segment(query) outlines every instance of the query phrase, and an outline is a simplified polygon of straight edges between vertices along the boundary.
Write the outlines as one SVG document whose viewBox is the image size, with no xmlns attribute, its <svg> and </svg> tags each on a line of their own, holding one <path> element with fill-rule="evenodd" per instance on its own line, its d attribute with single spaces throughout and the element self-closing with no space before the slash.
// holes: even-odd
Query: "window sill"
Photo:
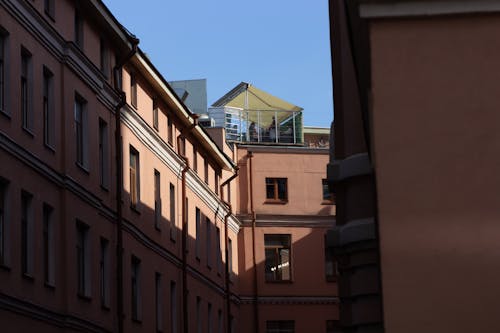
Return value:
<svg viewBox="0 0 500 333">
<path fill-rule="evenodd" d="M 141 215 L 141 213 L 139 209 L 140 209 L 139 206 L 139 204 L 131 204 L 130 207 L 131 210 L 135 213 L 139 215 Z"/>
<path fill-rule="evenodd" d="M 88 175 L 90 174 L 90 173 L 87 167 L 82 164 L 78 162 L 75 162 L 76 166 L 81 170 Z"/>
<path fill-rule="evenodd" d="M 45 15 L 54 23 L 55 23 L 55 20 L 54 15 L 49 12 L 50 11 L 44 10 Z"/>
<path fill-rule="evenodd" d="M 335 283 L 337 282 L 337 278 L 326 278 L 326 282 L 329 283 Z"/>
<path fill-rule="evenodd" d="M 109 312 L 110 310 L 110 306 L 105 304 L 101 303 L 101 309 L 104 311 Z"/>
<path fill-rule="evenodd" d="M 293 282 L 293 280 L 267 280 L 264 282 L 268 283 L 273 284 L 292 284 Z"/>
<path fill-rule="evenodd" d="M 142 319 L 137 318 L 133 318 L 131 319 L 133 323 L 140 324 L 142 324 Z"/>
<path fill-rule="evenodd" d="M 283 205 L 288 203 L 288 200 L 271 199 L 266 199 L 264 202 L 264 204 L 278 204 Z"/>
<path fill-rule="evenodd" d="M 161 224 L 159 223 L 157 224 L 155 223 L 154 227 L 156 231 L 161 232 Z"/>
<path fill-rule="evenodd" d="M 2 115 L 9 120 L 11 120 L 11 116 L 6 110 L 2 109 L 0 109 L 0 114 Z"/>
<path fill-rule="evenodd" d="M 50 290 L 53 291 L 55 290 L 55 285 L 52 283 L 45 281 L 44 283 L 44 287 L 45 287 Z"/>
<path fill-rule="evenodd" d="M 0 269 L 5 271 L 10 272 L 11 270 L 12 269 L 8 266 L 4 264 L 0 264 Z"/>
<path fill-rule="evenodd" d="M 49 144 L 45 142 L 44 143 L 44 147 L 49 151 L 52 153 L 55 153 L 55 148 L 53 147 Z"/>
<path fill-rule="evenodd" d="M 106 192 L 109 193 L 109 188 L 105 186 L 102 184 L 100 184 L 101 191 L 102 190 Z"/>
<path fill-rule="evenodd" d="M 79 292 L 80 293 L 77 293 L 78 298 L 82 300 L 90 303 L 92 300 L 93 299 L 89 296 L 83 294 Z"/>
<path fill-rule="evenodd" d="M 321 205 L 335 205 L 335 203 L 333 201 L 325 200 L 321 202 Z"/>
<path fill-rule="evenodd" d="M 27 280 L 31 282 L 34 282 L 34 278 L 33 275 L 32 275 L 28 273 L 22 273 L 22 277 Z"/>
</svg>

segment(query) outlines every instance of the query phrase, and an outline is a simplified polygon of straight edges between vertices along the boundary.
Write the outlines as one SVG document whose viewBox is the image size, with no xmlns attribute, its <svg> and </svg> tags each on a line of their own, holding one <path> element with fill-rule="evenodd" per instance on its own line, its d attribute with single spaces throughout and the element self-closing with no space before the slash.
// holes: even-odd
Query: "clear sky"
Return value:
<svg viewBox="0 0 500 333">
<path fill-rule="evenodd" d="M 208 102 L 209 106 L 243 80 L 271 94 L 304 108 L 305 125 L 329 127 L 333 117 L 333 105 L 329 35 L 328 0 L 211 0 L 103 0 L 114 15 L 126 28 L 140 39 L 140 47 L 168 81 L 207 78 Z"/>
</svg>

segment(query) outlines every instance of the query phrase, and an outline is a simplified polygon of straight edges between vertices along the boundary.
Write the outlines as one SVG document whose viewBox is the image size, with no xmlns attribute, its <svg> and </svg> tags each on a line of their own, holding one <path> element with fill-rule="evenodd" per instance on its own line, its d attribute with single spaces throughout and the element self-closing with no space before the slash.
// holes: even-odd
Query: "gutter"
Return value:
<svg viewBox="0 0 500 333">
<path fill-rule="evenodd" d="M 226 204 L 228 208 L 228 212 L 224 218 L 224 230 L 225 234 L 224 238 L 225 246 L 225 278 L 226 300 L 226 322 L 227 328 L 226 332 L 231 332 L 231 317 L 230 284 L 230 280 L 229 259 L 229 252 L 228 245 L 229 247 L 228 232 L 228 219 L 232 214 L 232 206 L 229 201 L 230 199 L 228 195 L 228 202 L 224 201 L 223 191 L 223 187 L 228 184 L 239 175 L 239 168 L 235 166 L 235 173 L 228 179 L 220 185 L 220 196 L 222 201 Z M 229 196 L 229 190 L 228 193 Z"/>
<path fill-rule="evenodd" d="M 182 192 L 181 197 L 182 233 L 182 241 L 181 245 L 182 251 L 182 286 L 183 292 L 182 296 L 183 302 L 182 301 L 183 309 L 183 333 L 189 333 L 188 326 L 189 321 L 188 310 L 188 299 L 187 276 L 187 242 L 188 230 L 186 208 L 186 174 L 189 169 L 189 159 L 181 151 L 181 138 L 186 138 L 197 125 L 197 116 L 193 114 L 193 124 L 187 127 L 185 127 L 177 137 L 177 149 L 179 157 L 184 161 L 185 165 L 181 172 Z M 185 143 L 183 148 L 185 151 Z"/>
<path fill-rule="evenodd" d="M 121 136 L 121 109 L 126 103 L 126 95 L 121 86 L 121 72 L 124 66 L 136 53 L 138 49 L 139 39 L 131 36 L 130 41 L 132 44 L 132 48 L 128 54 L 115 65 L 113 69 L 114 81 L 114 89 L 118 92 L 120 99 L 118 103 L 115 107 L 115 139 L 116 161 L 116 210 L 117 214 L 116 225 L 116 232 L 117 242 L 116 247 L 117 269 L 117 287 L 116 296 L 118 333 L 123 333 L 124 329 L 124 307 L 123 294 L 124 290 L 123 285 L 123 228 L 122 205 L 123 181 L 123 156 Z"/>
<path fill-rule="evenodd" d="M 249 165 L 249 178 L 250 200 L 250 212 L 252 220 L 252 255 L 253 263 L 254 281 L 253 285 L 254 293 L 253 297 L 254 327 L 254 332 L 259 333 L 259 320 L 258 297 L 258 281 L 256 257 L 256 241 L 255 237 L 256 217 L 253 204 L 253 189 L 252 172 L 253 174 L 252 165 L 252 161 L 253 155 L 252 151 L 247 151 L 247 157 Z"/>
</svg>

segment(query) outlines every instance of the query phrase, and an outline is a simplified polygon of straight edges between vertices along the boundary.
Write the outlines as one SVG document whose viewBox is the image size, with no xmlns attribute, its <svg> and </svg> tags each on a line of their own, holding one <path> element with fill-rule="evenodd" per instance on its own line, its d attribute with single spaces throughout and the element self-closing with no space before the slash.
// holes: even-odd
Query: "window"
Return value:
<svg viewBox="0 0 500 333">
<path fill-rule="evenodd" d="M 231 183 L 229 183 L 231 182 L 227 183 L 227 202 L 231 203 Z"/>
<path fill-rule="evenodd" d="M 133 107 L 137 108 L 137 86 L 136 77 L 135 73 L 131 73 L 130 76 L 130 85 L 131 103 Z"/>
<path fill-rule="evenodd" d="M 161 203 L 161 189 L 160 172 L 156 170 L 154 170 L 154 196 L 155 200 L 154 205 L 155 212 L 154 217 L 154 222 L 155 228 L 159 230 L 160 228 L 161 218 L 162 214 L 161 212 L 162 208 Z"/>
<path fill-rule="evenodd" d="M 76 8 L 74 14 L 74 41 L 79 48 L 83 50 L 83 18 L 78 8 Z"/>
<path fill-rule="evenodd" d="M 56 0 L 44 0 L 44 10 L 47 15 L 52 19 L 56 18 L 55 17 L 55 8 L 54 1 Z"/>
<path fill-rule="evenodd" d="M 266 324 L 266 333 L 294 333 L 295 331 L 295 322 L 292 320 L 287 320 L 283 321 L 267 321 Z"/>
<path fill-rule="evenodd" d="M 76 151 L 76 162 L 80 167 L 86 168 L 88 164 L 87 139 L 87 118 L 86 101 L 80 96 L 76 93 L 75 98 L 74 112 L 75 122 Z"/>
<path fill-rule="evenodd" d="M 170 184 L 170 234 L 171 240 L 176 240 L 177 233 L 176 226 L 176 221 L 175 217 L 176 213 L 175 204 L 176 203 L 175 196 L 175 187 L 171 182 Z"/>
<path fill-rule="evenodd" d="M 100 69 L 106 79 L 109 77 L 110 69 L 110 53 L 105 39 L 101 37 L 100 42 Z"/>
<path fill-rule="evenodd" d="M 6 97 L 7 95 L 6 90 L 7 74 L 6 76 L 7 66 L 7 34 L 0 26 L 0 112 L 6 112 Z"/>
<path fill-rule="evenodd" d="M 322 179 L 322 196 L 323 204 L 333 204 L 334 202 L 334 197 L 333 193 L 330 192 L 327 179 Z"/>
<path fill-rule="evenodd" d="M 141 261 L 136 257 L 132 255 L 131 264 L 131 307 L 132 319 L 139 321 L 140 319 L 140 307 L 141 309 L 140 301 L 141 297 L 140 278 L 140 267 Z"/>
<path fill-rule="evenodd" d="M 180 148 L 179 146 L 180 154 L 183 156 L 187 155 L 186 154 L 186 141 L 185 137 L 181 137 L 180 140 Z"/>
<path fill-rule="evenodd" d="M 228 250 L 228 270 L 230 275 L 232 275 L 233 271 L 233 264 L 232 245 L 232 241 L 229 237 L 228 239 L 228 247 L 227 252 Z"/>
<path fill-rule="evenodd" d="M 21 263 L 22 273 L 24 276 L 33 277 L 33 217 L 32 201 L 33 195 L 27 192 L 22 191 L 21 196 Z"/>
<path fill-rule="evenodd" d="M 107 239 L 101 238 L 100 245 L 100 252 L 99 269 L 100 291 L 101 306 L 104 308 L 110 308 L 109 289 L 109 271 L 110 267 L 109 260 L 109 242 Z"/>
<path fill-rule="evenodd" d="M 223 333 L 223 317 L 222 310 L 219 309 L 218 312 L 218 326 L 217 333 Z"/>
<path fill-rule="evenodd" d="M 265 246 L 265 277 L 266 281 L 291 281 L 291 266 L 290 262 L 291 258 L 291 236 L 288 234 L 264 234 Z"/>
<path fill-rule="evenodd" d="M 196 146 L 193 145 L 193 169 L 196 173 L 198 170 L 198 158 L 197 154 L 198 155 Z"/>
<path fill-rule="evenodd" d="M 6 230 L 7 228 L 7 223 L 6 210 L 7 206 L 6 202 L 7 190 L 7 185 L 4 181 L 0 180 L 0 266 L 6 266 L 6 250 L 7 252 L 6 245 L 7 239 L 8 239 Z"/>
<path fill-rule="evenodd" d="M 44 142 L 45 146 L 53 147 L 54 143 L 54 106 L 53 83 L 53 74 L 48 68 L 44 66 L 43 69 L 43 120 Z"/>
<path fill-rule="evenodd" d="M 206 228 L 206 248 L 207 262 L 207 266 L 210 268 L 212 264 L 212 257 L 211 252 L 212 254 L 211 241 L 211 223 L 210 219 L 206 218 L 205 222 Z"/>
<path fill-rule="evenodd" d="M 332 282 L 336 281 L 337 273 L 337 267 L 333 254 L 333 247 L 328 246 L 327 242 L 327 238 L 325 234 L 324 240 L 324 244 L 325 266 L 325 275 L 326 281 L 331 282 Z"/>
<path fill-rule="evenodd" d="M 208 304 L 208 318 L 207 322 L 208 330 L 207 328 L 208 333 L 213 333 L 213 326 L 212 309 L 212 305 L 209 301 Z"/>
<path fill-rule="evenodd" d="M 155 275 L 155 298 L 156 320 L 156 332 L 163 332 L 162 301 L 162 290 L 161 279 L 162 277 L 160 273 L 156 272 Z"/>
<path fill-rule="evenodd" d="M 196 236 L 195 243 L 195 254 L 197 259 L 199 260 L 200 258 L 200 251 L 201 231 L 201 212 L 199 208 L 197 206 L 196 208 L 196 233 L 195 238 Z"/>
<path fill-rule="evenodd" d="M 287 178 L 266 178 L 266 197 L 267 201 L 283 202 L 287 202 Z"/>
<path fill-rule="evenodd" d="M 108 125 L 103 119 L 99 118 L 99 166 L 100 184 L 103 189 L 108 189 L 109 185 L 109 150 L 108 129 Z"/>
<path fill-rule="evenodd" d="M 90 266 L 90 256 L 89 233 L 89 226 L 77 220 L 77 230 L 76 249 L 77 259 L 76 257 L 77 268 L 78 294 L 80 297 L 89 298 L 91 290 L 90 289 L 90 281 L 91 277 Z"/>
<path fill-rule="evenodd" d="M 54 257 L 54 238 L 53 231 L 54 233 L 53 220 L 53 209 L 50 205 L 43 203 L 43 224 L 42 228 L 43 242 L 43 264 L 44 284 L 50 286 L 54 286 L 55 282 Z"/>
<path fill-rule="evenodd" d="M 131 146 L 129 147 L 130 155 L 130 168 L 129 166 L 130 174 L 130 193 L 131 207 L 135 208 L 139 202 L 140 194 L 139 168 L 139 153 Z"/>
<path fill-rule="evenodd" d="M 175 281 L 171 281 L 170 286 L 170 324 L 171 332 L 173 333 L 177 332 L 178 327 L 177 322 L 178 322 L 177 313 L 177 290 L 176 283 Z"/>
<path fill-rule="evenodd" d="M 22 127 L 31 132 L 33 128 L 33 118 L 31 100 L 32 91 L 31 78 L 31 67 L 32 57 L 30 52 L 23 47 L 21 50 L 21 101 Z"/>
<path fill-rule="evenodd" d="M 216 259 L 217 271 L 219 274 L 222 272 L 222 268 L 221 245 L 220 228 L 218 227 L 216 227 L 216 241 L 217 245 L 216 249 L 217 249 L 216 255 Z"/>
<path fill-rule="evenodd" d="M 168 117 L 168 142 L 172 147 L 173 143 L 173 124 L 171 118 L 172 117 Z"/>
<path fill-rule="evenodd" d="M 219 192 L 219 176 L 217 170 L 214 170 L 214 180 L 215 192 L 218 196 Z"/>
<path fill-rule="evenodd" d="M 197 333 L 202 333 L 202 328 L 203 326 L 201 314 L 201 299 L 198 295 L 196 298 L 196 313 L 197 329 Z"/>
<path fill-rule="evenodd" d="M 337 320 L 327 320 L 326 323 L 326 333 L 333 333 L 337 331 L 335 330 L 339 328 L 339 321 Z"/>
<path fill-rule="evenodd" d="M 153 127 L 158 131 L 159 126 L 158 125 L 158 112 L 159 114 L 158 106 L 158 102 L 156 98 L 153 98 Z"/>
<path fill-rule="evenodd" d="M 204 180 L 207 185 L 209 181 L 209 164 L 207 158 L 205 158 L 204 161 Z"/>
</svg>

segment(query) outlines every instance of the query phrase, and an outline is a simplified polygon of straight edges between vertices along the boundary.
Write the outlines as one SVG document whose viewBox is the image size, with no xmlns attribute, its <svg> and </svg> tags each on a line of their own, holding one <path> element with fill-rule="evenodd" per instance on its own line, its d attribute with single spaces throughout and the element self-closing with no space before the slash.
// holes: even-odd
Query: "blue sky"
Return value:
<svg viewBox="0 0 500 333">
<path fill-rule="evenodd" d="M 250 1 L 234 0 L 142 0 L 103 0 L 115 16 L 123 25 L 140 39 L 140 46 L 168 81 L 207 78 L 208 106 L 243 80 L 280 98 L 304 108 L 305 125 L 329 127 L 333 117 L 333 107 L 327 0 L 254 0 Z"/>
</svg>

